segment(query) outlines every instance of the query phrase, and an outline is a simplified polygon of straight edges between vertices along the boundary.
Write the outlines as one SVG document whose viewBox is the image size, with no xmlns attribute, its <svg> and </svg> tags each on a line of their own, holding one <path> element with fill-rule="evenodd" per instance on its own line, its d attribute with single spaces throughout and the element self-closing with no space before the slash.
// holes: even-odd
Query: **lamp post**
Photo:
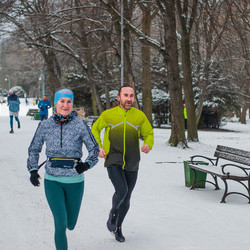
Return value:
<svg viewBox="0 0 250 250">
<path fill-rule="evenodd" d="M 40 92 L 42 95 L 43 97 L 45 94 L 45 89 L 43 77 L 42 73 L 39 77 L 39 84 L 41 87 L 41 92 Z"/>
<path fill-rule="evenodd" d="M 8 82 L 9 89 L 9 91 L 11 86 L 9 85 L 11 85 L 10 82 L 10 77 L 11 76 L 7 75 L 6 74 L 5 81 Z"/>
<path fill-rule="evenodd" d="M 45 94 L 45 84 L 44 77 L 42 77 L 42 91 L 43 97 Z"/>
<path fill-rule="evenodd" d="M 45 77 L 44 79 L 44 73 L 42 72 L 39 77 L 39 84 L 40 88 L 39 95 L 42 94 L 43 97 L 45 94 L 45 79 L 44 81 Z"/>
<path fill-rule="evenodd" d="M 124 84 L 124 27 L 123 12 L 123 0 L 121 0 L 121 86 L 125 85 Z"/>
</svg>

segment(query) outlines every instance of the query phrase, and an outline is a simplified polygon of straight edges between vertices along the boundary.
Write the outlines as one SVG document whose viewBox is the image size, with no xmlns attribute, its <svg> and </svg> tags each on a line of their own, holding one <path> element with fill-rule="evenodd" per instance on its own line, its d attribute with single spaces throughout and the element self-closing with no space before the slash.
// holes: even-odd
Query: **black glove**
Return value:
<svg viewBox="0 0 250 250">
<path fill-rule="evenodd" d="M 44 108 L 42 107 L 38 107 L 43 111 L 44 111 Z"/>
<path fill-rule="evenodd" d="M 90 167 L 89 163 L 87 162 L 80 162 L 75 166 L 74 170 L 79 174 L 83 173 L 83 172 L 88 170 Z"/>
<path fill-rule="evenodd" d="M 40 186 L 40 181 L 39 183 L 40 176 L 41 175 L 39 175 L 37 170 L 34 170 L 30 171 L 30 179 L 31 183 L 35 186 Z"/>
</svg>

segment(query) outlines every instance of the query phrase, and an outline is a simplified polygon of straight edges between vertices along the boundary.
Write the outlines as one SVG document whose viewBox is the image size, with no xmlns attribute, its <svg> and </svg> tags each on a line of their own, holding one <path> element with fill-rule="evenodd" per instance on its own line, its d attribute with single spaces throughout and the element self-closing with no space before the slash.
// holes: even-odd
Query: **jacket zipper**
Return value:
<svg viewBox="0 0 250 250">
<path fill-rule="evenodd" d="M 126 143 L 126 119 L 127 113 L 125 113 L 124 120 L 124 133 L 123 137 L 124 135 L 123 144 L 124 149 L 123 152 L 123 164 L 122 168 L 124 171 L 125 165 L 125 160 L 126 146 L 125 148 L 126 144 L 125 141 Z"/>
<path fill-rule="evenodd" d="M 62 127 L 63 125 L 61 123 L 61 149 L 62 147 L 62 130 L 63 128 Z"/>
</svg>

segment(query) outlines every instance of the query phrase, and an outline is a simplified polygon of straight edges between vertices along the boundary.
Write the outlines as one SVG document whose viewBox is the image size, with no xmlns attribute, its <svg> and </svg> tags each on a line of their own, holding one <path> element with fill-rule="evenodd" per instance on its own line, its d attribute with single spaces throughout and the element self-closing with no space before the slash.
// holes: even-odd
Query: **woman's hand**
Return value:
<svg viewBox="0 0 250 250">
<path fill-rule="evenodd" d="M 39 175 L 37 170 L 34 170 L 30 171 L 30 179 L 31 183 L 35 186 L 40 186 L 39 178 L 40 179 L 41 179 L 40 175 Z"/>
<path fill-rule="evenodd" d="M 90 166 L 88 162 L 80 162 L 75 166 L 74 170 L 79 174 L 81 174 L 86 171 L 90 168 Z"/>
</svg>

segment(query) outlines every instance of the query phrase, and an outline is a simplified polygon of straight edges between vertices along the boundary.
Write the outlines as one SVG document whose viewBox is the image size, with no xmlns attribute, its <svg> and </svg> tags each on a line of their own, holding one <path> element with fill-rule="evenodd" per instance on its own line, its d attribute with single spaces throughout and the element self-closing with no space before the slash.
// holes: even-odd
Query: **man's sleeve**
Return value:
<svg viewBox="0 0 250 250">
<path fill-rule="evenodd" d="M 143 114 L 144 116 L 144 120 L 141 126 L 141 134 L 143 138 L 144 142 L 144 144 L 150 145 L 149 146 L 150 150 L 152 149 L 154 142 L 154 133 L 151 125 L 145 114 Z"/>
<path fill-rule="evenodd" d="M 92 132 L 99 146 L 99 148 L 102 148 L 103 147 L 100 135 L 102 129 L 106 127 L 107 126 L 108 126 L 104 119 L 103 120 L 102 114 L 94 123 L 92 126 L 91 132 Z"/>
</svg>

